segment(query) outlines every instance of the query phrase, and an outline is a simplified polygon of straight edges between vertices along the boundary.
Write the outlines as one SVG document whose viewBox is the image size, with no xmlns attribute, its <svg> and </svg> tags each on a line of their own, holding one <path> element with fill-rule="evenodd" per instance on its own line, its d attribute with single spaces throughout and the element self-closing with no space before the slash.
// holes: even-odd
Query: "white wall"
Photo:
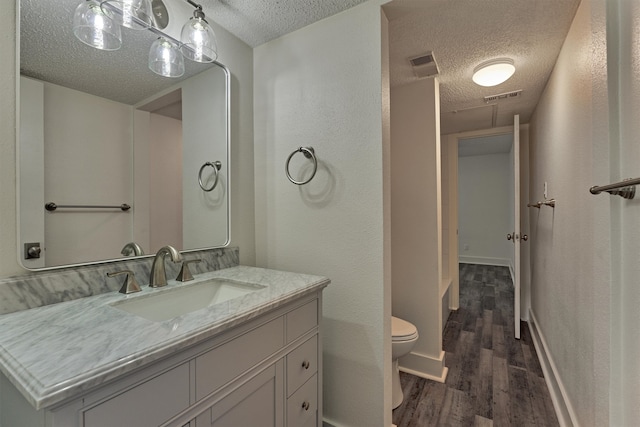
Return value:
<svg viewBox="0 0 640 427">
<path fill-rule="evenodd" d="M 458 228 L 459 232 L 458 239 L 460 262 L 508 266 L 513 265 L 513 243 L 507 240 L 507 234 L 513 232 L 513 168 L 512 153 L 496 153 L 483 155 L 460 156 L 458 160 Z"/>
<path fill-rule="evenodd" d="M 150 232 L 149 246 L 142 246 L 146 253 L 151 254 L 157 252 L 162 246 L 170 245 L 179 250 L 184 249 L 182 223 L 183 201 L 182 191 L 183 177 L 182 159 L 183 155 L 182 132 L 182 122 L 176 119 L 154 114 L 149 114 L 149 127 L 151 135 L 149 142 L 148 160 L 150 165 L 149 172 L 149 201 L 148 220 Z M 136 228 L 142 225 L 135 221 Z"/>
<path fill-rule="evenodd" d="M 19 240 L 22 244 L 23 249 L 21 257 L 23 265 L 32 268 L 40 268 L 45 266 L 46 252 L 42 248 L 46 246 L 44 225 L 45 211 L 43 207 L 45 203 L 44 190 L 44 83 L 37 80 L 20 77 L 21 91 L 20 114 L 23 119 L 20 123 L 20 150 L 17 157 L 29 160 L 22 162 L 19 172 L 19 186 L 30 190 L 22 192 L 19 205 L 19 210 L 23 224 L 29 224 L 28 228 L 21 226 Z M 41 249 L 39 258 L 25 258 L 26 252 L 24 248 L 24 243 L 39 243 Z"/>
<path fill-rule="evenodd" d="M 640 345 L 637 326 L 640 320 L 640 288 L 637 283 L 640 272 L 638 257 L 640 250 L 640 204 L 636 201 L 630 201 L 612 196 L 597 196 L 611 199 L 598 202 L 605 205 L 609 203 L 612 211 L 611 238 L 612 253 L 611 326 L 611 425 L 633 425 L 640 417 Z M 611 15 L 607 18 L 612 30 L 608 35 L 608 41 L 611 45 L 608 50 L 610 76 L 609 87 L 611 99 L 611 143 L 609 147 L 612 181 L 640 176 L 638 161 L 640 157 L 640 148 L 638 143 L 640 103 L 639 65 L 640 61 L 640 3 L 631 1 L 617 0 L 607 3 Z"/>
<path fill-rule="evenodd" d="M 44 87 L 44 188 L 38 189 L 44 192 L 45 201 L 63 205 L 110 205 L 133 204 L 132 182 L 132 108 L 127 105 L 45 82 Z M 79 258 L 87 261 L 118 258 L 122 247 L 130 240 L 133 220 L 131 211 L 124 212 L 118 209 L 98 210 L 60 210 L 45 213 L 46 266 L 52 266 L 75 263 Z"/>
<path fill-rule="evenodd" d="M 324 414 L 327 421 L 337 425 L 354 426 L 387 426 L 391 424 L 390 375 L 390 317 L 388 260 L 385 256 L 385 234 L 388 226 L 385 214 L 385 119 L 382 112 L 389 110 L 385 61 L 385 20 L 381 21 L 380 1 L 370 1 L 258 47 L 254 50 L 256 231 L 257 265 L 265 267 L 327 276 L 333 281 L 324 293 L 323 323 L 324 329 Z M 296 186 L 286 179 L 284 166 L 289 153 L 301 146 L 313 146 L 318 158 L 318 173 L 308 185 Z M 306 161 L 298 157 L 291 173 L 297 178 Z"/>
<path fill-rule="evenodd" d="M 231 125 L 230 134 L 231 140 L 230 191 L 229 198 L 231 205 L 231 239 L 230 246 L 238 246 L 240 250 L 240 263 L 244 265 L 255 265 L 256 261 L 255 235 L 256 219 L 255 215 L 254 160 L 254 112 L 253 67 L 254 63 L 253 54 L 253 49 L 215 23 L 215 15 L 207 18 L 213 27 L 218 41 L 218 61 L 227 66 L 231 74 Z"/>
<path fill-rule="evenodd" d="M 439 84 L 437 79 L 423 79 L 410 84 L 392 88 L 391 93 L 391 176 L 392 258 L 392 308 L 393 314 L 414 324 L 418 330 L 419 338 L 410 354 L 400 359 L 400 366 L 404 369 L 428 378 L 443 379 L 446 374 L 442 346 L 442 307 L 440 291 L 442 260 L 442 231 L 440 165 L 441 159 L 439 117 Z"/>
<path fill-rule="evenodd" d="M 609 144 L 607 132 L 607 80 L 604 16 L 605 0 L 582 0 L 553 72 L 530 123 L 530 189 L 532 196 L 540 195 L 545 181 L 549 183 L 549 196 L 556 199 L 556 209 L 544 207 L 531 215 L 531 307 L 537 326 L 546 342 L 548 355 L 555 364 L 557 377 L 566 394 L 569 415 L 574 423 L 585 426 L 609 425 L 609 351 L 611 316 L 610 304 L 611 276 L 609 228 L 610 224 L 609 203 L 616 203 L 609 195 L 592 196 L 588 190 L 592 184 L 609 182 Z"/>
<path fill-rule="evenodd" d="M 218 84 L 223 81 L 223 73 L 220 68 L 214 67 L 182 82 L 183 134 L 182 177 L 183 241 L 184 247 L 193 248 L 203 248 L 209 246 L 211 242 L 225 242 L 229 196 L 225 190 L 229 175 L 229 165 L 226 157 L 227 153 L 225 141 L 226 123 L 224 119 L 225 97 L 224 86 Z M 207 161 L 212 163 L 220 161 L 222 166 L 218 172 L 218 184 L 210 191 L 205 191 L 200 187 L 198 179 L 200 169 Z M 202 172 L 202 178 L 205 188 L 211 188 L 215 179 L 212 167 L 206 167 Z M 201 224 L 208 224 L 204 228 Z"/>
<path fill-rule="evenodd" d="M 450 203 L 449 199 L 450 191 L 449 175 L 450 171 L 449 162 L 449 151 L 446 146 L 443 145 L 443 141 L 441 141 L 441 163 L 441 172 L 440 176 L 441 180 L 441 196 L 442 200 L 441 207 L 441 212 L 442 246 L 441 272 L 443 281 L 449 281 L 451 276 L 450 271 L 450 244 L 449 240 L 450 226 L 450 222 L 449 217 L 450 211 L 449 207 Z"/>
<path fill-rule="evenodd" d="M 0 90 L 0 140 L 0 202 L 0 275 L 5 276 L 17 274 L 24 272 L 17 259 L 18 252 L 16 238 L 16 190 L 15 144 L 16 132 L 16 89 L 17 69 L 15 57 L 15 3 L 7 2 L 3 6 L 3 13 L 0 13 L 0 54 L 3 59 L 0 63 Z"/>
</svg>

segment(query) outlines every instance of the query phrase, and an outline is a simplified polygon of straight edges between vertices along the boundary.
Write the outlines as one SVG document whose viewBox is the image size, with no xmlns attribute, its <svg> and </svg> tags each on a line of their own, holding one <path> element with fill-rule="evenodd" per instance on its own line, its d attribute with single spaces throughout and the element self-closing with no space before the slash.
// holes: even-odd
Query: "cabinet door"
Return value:
<svg viewBox="0 0 640 427">
<path fill-rule="evenodd" d="M 91 408 L 85 410 L 82 418 L 83 426 L 88 427 L 139 426 L 156 426 L 175 415 L 189 406 L 189 371 L 188 362 L 152 379 Z"/>
<path fill-rule="evenodd" d="M 204 427 L 204 417 L 209 417 L 210 423 L 206 426 L 221 427 L 236 427 L 240 426 L 263 427 L 280 427 L 284 425 L 283 417 L 284 407 L 283 362 L 280 361 L 263 371 L 227 395 L 216 403 L 208 410 L 196 419 L 196 427 Z"/>
</svg>

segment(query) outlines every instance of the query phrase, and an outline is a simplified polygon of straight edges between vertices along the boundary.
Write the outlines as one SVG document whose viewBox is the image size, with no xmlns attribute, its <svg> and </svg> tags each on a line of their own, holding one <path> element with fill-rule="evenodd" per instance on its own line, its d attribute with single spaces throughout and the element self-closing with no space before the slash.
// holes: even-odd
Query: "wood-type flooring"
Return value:
<svg viewBox="0 0 640 427">
<path fill-rule="evenodd" d="M 445 384 L 421 378 L 401 372 L 401 382 L 405 398 L 401 406 L 393 411 L 393 423 L 400 427 L 443 426 L 536 426 L 553 427 L 559 425 L 526 322 L 521 322 L 521 340 L 514 339 L 513 297 L 514 291 L 508 268 L 482 265 L 460 264 L 460 308 L 449 316 L 443 334 L 443 348 L 446 353 L 445 363 L 449 370 Z"/>
</svg>

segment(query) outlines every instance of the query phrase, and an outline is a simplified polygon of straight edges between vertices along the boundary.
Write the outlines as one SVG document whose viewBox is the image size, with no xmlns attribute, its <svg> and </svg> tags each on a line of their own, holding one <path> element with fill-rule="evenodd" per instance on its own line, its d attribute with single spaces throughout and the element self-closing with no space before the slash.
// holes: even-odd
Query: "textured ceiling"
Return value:
<svg viewBox="0 0 640 427">
<path fill-rule="evenodd" d="M 20 64 L 21 74 L 128 104 L 134 104 L 176 83 L 176 80 L 159 76 L 150 71 L 147 64 L 148 60 L 149 48 L 157 36 L 148 31 L 137 31 L 122 28 L 123 45 L 119 50 L 110 52 L 97 50 L 78 41 L 72 33 L 73 13 L 80 0 L 21 0 Z M 185 61 L 185 78 L 197 74 L 212 65 Z"/>
<path fill-rule="evenodd" d="M 197 3 L 202 4 L 207 16 L 252 47 L 256 47 L 269 41 L 352 7 L 367 0 L 202 0 Z"/>
<path fill-rule="evenodd" d="M 395 0 L 383 6 L 389 20 L 391 86 L 407 84 L 417 80 L 407 59 L 432 50 L 439 67 L 442 133 L 450 133 L 512 124 L 513 114 L 520 114 L 522 123 L 527 123 L 549 76 L 580 0 Z M 75 42 L 70 30 L 73 11 L 80 0 L 21 0 L 21 68 L 25 74 L 130 104 L 135 103 L 176 81 L 151 74 L 146 63 L 148 48 L 155 37 L 152 33 L 123 29 L 123 48 L 115 52 L 102 52 Z M 254 47 L 363 2 L 363 0 L 200 0 L 207 16 L 249 45 Z M 480 62 L 497 57 L 508 57 L 514 60 L 517 70 L 510 80 L 494 88 L 483 88 L 470 81 L 473 70 Z M 522 89 L 521 97 L 486 104 L 482 97 Z M 187 61 L 187 76 L 200 72 L 206 67 Z"/>
<path fill-rule="evenodd" d="M 513 114 L 520 114 L 520 123 L 527 123 L 547 82 L 580 0 L 396 0 L 383 7 L 389 19 L 390 55 L 390 76 L 392 86 L 407 84 L 417 80 L 408 59 L 432 50 L 439 68 L 441 107 L 441 130 L 443 134 L 509 125 L 513 123 Z M 515 61 L 516 73 L 507 82 L 492 88 L 480 87 L 471 81 L 474 68 L 485 60 L 507 57 Z M 521 97 L 499 101 L 489 105 L 483 101 L 485 96 L 508 92 L 522 89 Z"/>
</svg>

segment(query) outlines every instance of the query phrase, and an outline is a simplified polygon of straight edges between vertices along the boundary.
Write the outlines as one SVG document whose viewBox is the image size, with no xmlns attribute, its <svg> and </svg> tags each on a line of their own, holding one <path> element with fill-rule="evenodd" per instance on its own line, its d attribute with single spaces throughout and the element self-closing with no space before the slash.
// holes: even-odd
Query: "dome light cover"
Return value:
<svg viewBox="0 0 640 427">
<path fill-rule="evenodd" d="M 499 85 L 509 79 L 515 72 L 514 60 L 506 58 L 501 58 L 484 62 L 476 67 L 472 78 L 475 83 L 481 86 L 488 87 Z"/>
</svg>

